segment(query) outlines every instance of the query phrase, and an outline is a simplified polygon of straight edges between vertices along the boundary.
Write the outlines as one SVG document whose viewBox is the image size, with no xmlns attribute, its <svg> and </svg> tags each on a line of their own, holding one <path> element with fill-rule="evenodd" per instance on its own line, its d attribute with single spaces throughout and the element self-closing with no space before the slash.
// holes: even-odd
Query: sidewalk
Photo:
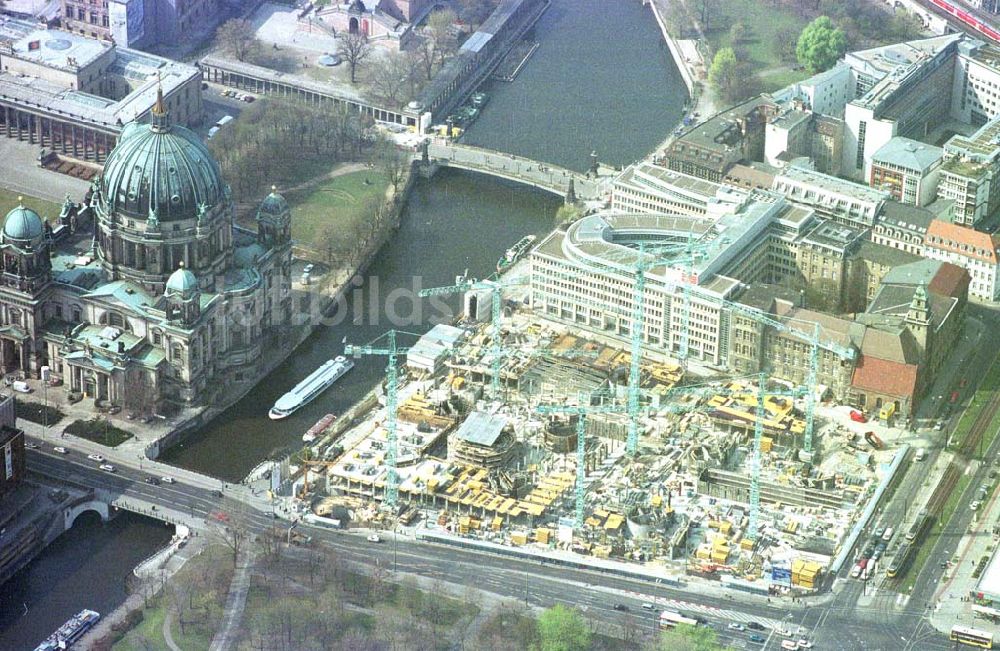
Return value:
<svg viewBox="0 0 1000 651">
<path fill-rule="evenodd" d="M 986 505 L 977 513 L 976 518 L 964 535 L 956 548 L 954 556 L 958 556 L 958 561 L 945 572 L 940 586 L 934 597 L 934 608 L 929 619 L 932 626 L 941 631 L 948 631 L 956 624 L 962 624 L 979 629 L 992 631 L 996 635 L 1000 635 L 1000 625 L 990 624 L 986 620 L 974 618 L 969 601 L 965 600 L 971 591 L 975 590 L 980 579 L 972 576 L 974 570 L 983 556 L 992 556 L 998 537 L 992 533 L 993 525 L 1000 514 L 1000 495 L 994 486 L 992 495 Z M 958 505 L 961 509 L 967 505 Z"/>
</svg>

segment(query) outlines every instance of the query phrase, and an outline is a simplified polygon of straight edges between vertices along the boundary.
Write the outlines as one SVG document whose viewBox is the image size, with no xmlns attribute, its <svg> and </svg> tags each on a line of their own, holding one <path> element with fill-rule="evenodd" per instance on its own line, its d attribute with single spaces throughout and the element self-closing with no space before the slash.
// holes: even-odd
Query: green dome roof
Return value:
<svg viewBox="0 0 1000 651">
<path fill-rule="evenodd" d="M 272 192 L 261 202 L 260 209 L 261 212 L 273 215 L 279 215 L 283 214 L 289 210 L 287 202 L 282 195 L 277 193 L 275 188 L 272 185 Z"/>
<path fill-rule="evenodd" d="M 197 279 L 193 273 L 182 266 L 172 273 L 169 277 L 166 283 L 166 292 L 186 295 L 194 291 L 197 291 L 199 287 Z"/>
<path fill-rule="evenodd" d="M 160 222 L 184 220 L 197 218 L 201 204 L 212 207 L 227 199 L 227 190 L 218 165 L 198 136 L 184 127 L 170 125 L 163 116 L 154 116 L 154 124 L 130 124 L 125 128 L 119 141 L 108 157 L 100 181 L 101 193 L 108 211 L 147 220 L 153 210 Z"/>
<path fill-rule="evenodd" d="M 41 236 L 44 231 L 43 221 L 39 215 L 29 208 L 19 206 L 8 212 L 3 225 L 3 235 L 5 240 L 9 239 L 25 241 L 33 240 Z"/>
</svg>

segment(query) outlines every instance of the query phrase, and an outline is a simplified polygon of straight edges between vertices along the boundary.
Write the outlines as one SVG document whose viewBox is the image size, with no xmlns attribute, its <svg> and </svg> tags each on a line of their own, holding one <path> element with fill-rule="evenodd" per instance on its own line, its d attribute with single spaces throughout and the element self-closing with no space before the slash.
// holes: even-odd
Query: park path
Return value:
<svg viewBox="0 0 1000 651">
<path fill-rule="evenodd" d="M 244 548 L 240 552 L 237 562 L 237 566 L 231 584 L 221 624 L 210 645 L 210 651 L 226 651 L 232 647 L 245 608 L 247 595 L 250 583 L 253 560 L 252 554 Z"/>
<path fill-rule="evenodd" d="M 296 185 L 283 189 L 279 188 L 279 191 L 286 193 L 296 192 L 312 188 L 319 185 L 324 182 L 343 175 L 368 169 L 368 163 L 352 162 L 339 165 L 334 169 L 327 173 L 314 177 Z"/>
<path fill-rule="evenodd" d="M 165 611 L 165 615 L 162 628 L 162 632 L 166 645 L 173 651 L 183 651 L 175 642 L 172 637 L 171 626 L 173 615 L 172 609 L 166 607 Z"/>
</svg>

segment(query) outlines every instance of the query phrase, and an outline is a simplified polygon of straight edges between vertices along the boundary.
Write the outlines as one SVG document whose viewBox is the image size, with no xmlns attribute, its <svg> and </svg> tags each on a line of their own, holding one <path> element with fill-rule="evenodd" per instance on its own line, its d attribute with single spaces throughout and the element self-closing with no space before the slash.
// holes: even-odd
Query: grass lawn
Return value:
<svg viewBox="0 0 1000 651">
<path fill-rule="evenodd" d="M 210 547 L 202 554 L 188 561 L 178 574 L 181 580 L 189 581 L 191 577 L 207 573 L 214 566 L 224 568 L 223 572 L 226 586 L 225 593 L 211 595 L 221 601 L 211 609 L 212 613 L 208 621 L 197 624 L 187 624 L 182 631 L 175 613 L 171 618 L 171 636 L 179 648 L 187 650 L 208 649 L 221 615 L 222 605 L 228 593 L 228 581 L 232 574 L 229 551 L 220 545 L 215 545 Z M 163 637 L 163 625 L 170 602 L 167 592 L 162 592 L 150 602 L 149 607 L 144 610 L 142 622 L 112 646 L 113 651 L 170 651 Z M 169 584 L 166 590 L 170 590 Z"/>
<path fill-rule="evenodd" d="M 35 211 L 43 218 L 51 221 L 57 218 L 61 210 L 61 205 L 49 201 L 24 195 L 23 200 L 23 205 Z M 0 188 L 0 217 L 5 216 L 9 211 L 18 206 L 18 201 L 19 193 Z"/>
<path fill-rule="evenodd" d="M 722 47 L 731 46 L 729 30 L 735 23 L 742 21 L 748 28 L 749 40 L 741 44 L 749 56 L 754 71 L 762 71 L 785 63 L 779 59 L 778 48 L 779 34 L 787 30 L 794 30 L 797 35 L 808 21 L 783 7 L 777 7 L 755 0 L 727 0 L 727 2 L 714 4 L 712 13 L 708 20 L 707 36 L 713 53 Z M 693 7 L 699 7 L 697 2 Z"/>
<path fill-rule="evenodd" d="M 381 170 L 373 169 L 345 174 L 331 179 L 318 186 L 299 192 L 290 192 L 285 195 L 292 209 L 292 238 L 307 247 L 313 242 L 319 226 L 330 221 L 339 225 L 347 236 L 351 232 L 351 228 L 357 221 L 368 217 L 365 209 L 370 198 L 384 196 L 389 183 Z"/>
<path fill-rule="evenodd" d="M 768 74 L 764 74 L 760 75 L 762 87 L 762 92 L 774 92 L 792 84 L 801 81 L 809 76 L 808 72 L 804 70 L 797 71 L 789 68 L 774 71 Z"/>
<path fill-rule="evenodd" d="M 64 432 L 76 436 L 110 447 L 115 447 L 132 438 L 132 434 L 109 424 L 105 419 L 94 418 L 89 420 L 76 420 L 66 427 Z"/>
<path fill-rule="evenodd" d="M 58 409 L 54 407 L 34 402 L 28 402 L 15 399 L 16 416 L 37 424 L 50 426 L 54 425 L 64 418 L 65 414 Z"/>
</svg>

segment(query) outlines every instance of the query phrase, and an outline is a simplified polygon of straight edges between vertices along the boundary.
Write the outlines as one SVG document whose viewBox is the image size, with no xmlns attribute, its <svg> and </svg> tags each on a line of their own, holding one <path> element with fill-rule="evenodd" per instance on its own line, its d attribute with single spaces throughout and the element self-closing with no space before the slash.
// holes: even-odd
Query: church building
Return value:
<svg viewBox="0 0 1000 651">
<path fill-rule="evenodd" d="M 0 371 L 38 377 L 46 365 L 73 399 L 91 400 L 139 414 L 162 408 L 165 404 L 206 404 L 217 387 L 259 380 L 266 345 L 277 339 L 277 327 L 290 322 L 291 294 L 290 208 L 279 194 L 272 192 L 257 210 L 257 232 L 235 226 L 232 194 L 211 154 L 196 133 L 171 123 L 161 92 L 148 124 L 127 124 L 89 193 L 89 205 L 79 208 L 67 199 L 60 224 L 54 229 L 31 210 L 19 205 L 5 217 L 0 239 Z M 84 214 L 90 215 L 94 233 L 87 233 Z"/>
</svg>

